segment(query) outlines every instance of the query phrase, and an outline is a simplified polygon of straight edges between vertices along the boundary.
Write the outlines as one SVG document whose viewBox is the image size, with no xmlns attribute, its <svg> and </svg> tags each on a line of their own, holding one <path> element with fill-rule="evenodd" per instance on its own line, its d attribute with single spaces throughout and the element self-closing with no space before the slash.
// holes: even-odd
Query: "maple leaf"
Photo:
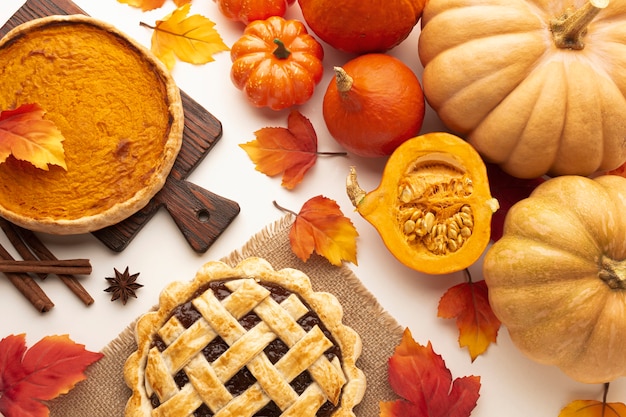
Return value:
<svg viewBox="0 0 626 417">
<path fill-rule="evenodd" d="M 214 61 L 213 54 L 230 49 L 225 45 L 220 35 L 214 28 L 215 23 L 203 16 L 198 14 L 189 16 L 190 3 L 186 3 L 176 9 L 162 20 L 157 20 L 156 25 L 151 26 L 142 22 L 141 25 L 154 30 L 151 40 L 151 50 L 171 71 L 174 67 L 177 58 L 181 60 L 193 64 L 204 64 Z"/>
<path fill-rule="evenodd" d="M 542 178 L 528 179 L 522 179 L 516 178 L 502 171 L 497 165 L 491 164 L 486 164 L 490 188 L 492 196 L 499 202 L 499 209 L 493 214 L 491 222 L 491 238 L 494 242 L 498 240 L 502 237 L 504 221 L 507 213 L 512 206 L 519 201 L 528 197 L 535 188 L 540 184 L 546 180 Z"/>
<path fill-rule="evenodd" d="M 45 337 L 27 350 L 24 334 L 8 336 L 0 341 L 0 414 L 9 417 L 36 417 L 49 415 L 47 406 L 40 402 L 50 400 L 68 392 L 79 382 L 86 378 L 84 370 L 90 365 L 103 357 L 102 353 L 96 353 L 85 350 L 83 345 L 76 344 L 66 335 Z"/>
<path fill-rule="evenodd" d="M 456 318 L 456 323 L 459 330 L 459 346 L 468 348 L 472 362 L 481 354 L 485 352 L 491 343 L 495 343 L 501 323 L 493 312 L 488 299 L 488 289 L 484 280 L 473 282 L 467 269 L 468 281 L 451 287 L 441 298 L 438 307 L 438 317 L 449 319 Z"/>
<path fill-rule="evenodd" d="M 434 352 L 430 341 L 426 347 L 415 342 L 408 327 L 404 332 L 401 343 L 397 346 L 393 355 L 389 360 L 388 367 L 389 382 L 394 392 L 403 398 L 389 402 L 380 402 L 380 417 L 405 417 L 409 416 L 432 417 L 468 417 L 476 405 L 479 396 L 480 384 L 480 376 L 469 376 L 457 378 L 453 381 L 451 374 L 442 357 Z"/>
<path fill-rule="evenodd" d="M 288 210 L 273 202 L 277 208 L 294 214 L 296 218 L 290 230 L 289 237 L 292 250 L 299 259 L 306 262 L 314 252 L 324 257 L 333 265 L 337 266 L 341 265 L 343 260 L 357 264 L 356 253 L 356 239 L 358 234 L 350 219 L 344 216 L 337 203 L 333 200 L 320 195 L 312 198 L 305 202 L 299 213 Z"/>
<path fill-rule="evenodd" d="M 590 400 L 576 400 L 570 403 L 560 411 L 559 417 L 626 417 L 626 405 L 622 403 L 608 403 L 607 400 L 608 392 L 610 384 L 608 382 L 604 384 L 604 391 L 602 401 Z"/>
<path fill-rule="evenodd" d="M 119 3 L 126 4 L 133 7 L 140 8 L 144 11 L 148 11 L 153 10 L 159 8 L 163 6 L 166 0 L 118 0 Z M 185 4 L 191 3 L 191 0 L 174 0 L 175 5 L 179 7 Z"/>
<path fill-rule="evenodd" d="M 36 167 L 47 171 L 49 164 L 57 165 L 67 170 L 65 162 L 63 145 L 64 137 L 53 122 L 43 118 L 45 111 L 37 104 L 23 104 L 15 110 L 1 111 L 0 116 L 0 163 L 4 163 L 11 154 L 17 159 L 30 162 Z"/>
<path fill-rule="evenodd" d="M 245 151 L 256 166 L 256 170 L 271 177 L 282 174 L 282 186 L 290 190 L 295 188 L 303 179 L 308 170 L 316 163 L 318 155 L 346 155 L 346 152 L 317 152 L 317 135 L 309 119 L 296 110 L 292 110 L 288 116 L 287 127 L 265 127 L 254 132 L 256 139 L 247 143 L 238 145 Z"/>
</svg>

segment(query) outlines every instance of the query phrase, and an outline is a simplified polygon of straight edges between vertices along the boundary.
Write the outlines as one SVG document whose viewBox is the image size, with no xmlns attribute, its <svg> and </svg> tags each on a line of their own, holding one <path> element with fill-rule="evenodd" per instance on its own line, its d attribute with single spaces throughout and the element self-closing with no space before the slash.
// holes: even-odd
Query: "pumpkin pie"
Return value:
<svg viewBox="0 0 626 417">
<path fill-rule="evenodd" d="M 361 339 L 354 330 L 342 323 L 343 311 L 336 297 L 328 293 L 313 291 L 309 278 L 303 272 L 288 268 L 276 271 L 265 259 L 250 257 L 233 268 L 221 262 L 209 262 L 202 267 L 191 282 L 170 284 L 161 293 L 158 307 L 138 318 L 135 331 L 138 349 L 125 361 L 124 376 L 133 393 L 126 405 L 125 417 L 189 416 L 340 417 L 354 416 L 353 407 L 361 401 L 366 385 L 364 374 L 355 364 L 361 352 Z"/>
<path fill-rule="evenodd" d="M 0 110 L 13 110 L 24 104 L 37 103 L 46 112 L 44 117 L 54 122 L 64 137 L 63 145 L 67 169 L 51 164 L 47 171 L 10 156 L 0 167 L 0 216 L 31 230 L 59 234 L 72 234 L 89 232 L 117 223 L 139 210 L 162 188 L 181 147 L 184 121 L 180 92 L 167 70 L 150 51 L 108 24 L 83 15 L 41 17 L 18 26 L 0 40 Z"/>
</svg>

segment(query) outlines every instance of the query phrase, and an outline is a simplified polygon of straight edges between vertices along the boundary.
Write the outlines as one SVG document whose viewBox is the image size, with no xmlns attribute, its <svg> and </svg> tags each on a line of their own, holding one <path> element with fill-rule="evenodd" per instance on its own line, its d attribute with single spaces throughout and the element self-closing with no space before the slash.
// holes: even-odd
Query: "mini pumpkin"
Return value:
<svg viewBox="0 0 626 417">
<path fill-rule="evenodd" d="M 396 46 L 409 36 L 414 27 L 420 19 L 426 0 L 298 0 L 304 19 L 314 33 L 331 46 L 345 52 L 361 54 L 375 52 L 384 52 Z"/>
<path fill-rule="evenodd" d="M 242 22 L 246 25 L 255 20 L 263 20 L 273 16 L 284 16 L 289 6 L 295 2 L 295 0 L 216 0 L 220 12 L 226 17 L 231 20 Z"/>
<path fill-rule="evenodd" d="M 323 61 L 324 52 L 320 43 L 308 33 L 303 23 L 294 19 L 288 20 L 278 16 L 273 16 L 265 20 L 256 20 L 247 25 L 241 38 L 234 43 L 231 49 L 231 78 L 235 86 L 243 91 L 251 104 L 258 107 L 268 107 L 274 110 L 280 110 L 304 103 L 309 100 L 323 75 Z"/>
<path fill-rule="evenodd" d="M 403 265 L 428 274 L 443 274 L 455 272 L 466 268 L 478 260 L 490 241 L 491 217 L 498 207 L 498 202 L 491 195 L 485 166 L 478 153 L 463 139 L 445 132 L 434 132 L 412 138 L 400 145 L 388 159 L 379 185 L 374 191 L 366 192 L 357 184 L 356 171 L 353 167 L 347 179 L 347 191 L 351 201 L 361 215 L 376 228 L 387 248 Z"/>
<path fill-rule="evenodd" d="M 390 55 L 373 53 L 362 55 L 351 60 L 341 67 L 335 67 L 336 77 L 330 81 L 323 99 L 323 117 L 327 127 L 333 138 L 349 151 L 357 155 L 368 157 L 388 156 L 403 142 L 419 133 L 423 121 L 425 109 L 424 97 L 420 83 L 414 72 L 400 60 Z"/>
<path fill-rule="evenodd" d="M 538 186 L 530 196 L 514 205 L 507 214 L 503 236 L 487 252 L 483 263 L 484 277 L 489 289 L 490 302 L 495 314 L 507 328 L 513 342 L 528 357 L 540 363 L 556 365 L 572 378 L 585 383 L 604 383 L 626 375 L 626 357 L 623 352 L 626 345 L 626 235 L 626 178 L 610 175 L 605 175 L 592 179 L 580 176 L 564 176 L 551 179 Z"/>
<path fill-rule="evenodd" d="M 423 86 L 427 100 L 448 128 L 469 141 L 487 161 L 499 164 L 504 171 L 519 178 L 532 178 L 544 175 L 590 174 L 615 168 L 626 160 L 626 99 L 624 95 L 626 91 L 626 39 L 622 31 L 626 20 L 626 0 L 554 0 L 537 2 L 532 0 L 430 0 L 424 9 L 419 45 L 419 57 L 424 67 Z"/>
</svg>

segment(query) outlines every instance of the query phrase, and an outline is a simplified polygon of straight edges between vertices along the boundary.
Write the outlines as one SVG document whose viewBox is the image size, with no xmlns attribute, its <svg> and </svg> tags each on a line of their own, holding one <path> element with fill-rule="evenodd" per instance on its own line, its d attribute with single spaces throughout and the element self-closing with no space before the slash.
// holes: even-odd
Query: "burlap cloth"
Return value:
<svg viewBox="0 0 626 417">
<path fill-rule="evenodd" d="M 363 352 L 357 364 L 365 373 L 367 380 L 367 388 L 363 401 L 354 409 L 358 417 L 373 417 L 379 415 L 379 401 L 396 399 L 387 381 L 387 363 L 395 347 L 401 340 L 403 328 L 387 313 L 382 308 L 374 297 L 347 266 L 334 267 L 324 258 L 314 255 L 305 263 L 299 260 L 290 249 L 288 233 L 294 217 L 289 215 L 266 227 L 254 236 L 242 247 L 221 260 L 232 265 L 249 256 L 258 256 L 266 259 L 277 269 L 288 267 L 299 269 L 310 276 L 314 290 L 332 292 L 344 307 L 344 322 L 359 333 L 363 342 Z M 102 350 L 105 356 L 87 369 L 87 379 L 81 382 L 67 394 L 52 401 L 49 405 L 52 417 L 108 417 L 123 416 L 126 402 L 131 393 L 124 383 L 122 371 L 125 360 L 136 348 L 133 332 L 134 322 Z"/>
</svg>

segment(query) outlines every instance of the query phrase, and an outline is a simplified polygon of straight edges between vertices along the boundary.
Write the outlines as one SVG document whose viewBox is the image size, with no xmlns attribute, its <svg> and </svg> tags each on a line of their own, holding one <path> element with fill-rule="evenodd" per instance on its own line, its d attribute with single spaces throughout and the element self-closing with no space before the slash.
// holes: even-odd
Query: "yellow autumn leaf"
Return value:
<svg viewBox="0 0 626 417">
<path fill-rule="evenodd" d="M 163 6 L 166 0 L 118 0 L 119 4 L 120 3 L 126 4 L 132 7 L 140 8 L 144 11 L 148 11 L 153 10 L 159 8 Z M 175 6 L 181 6 L 185 4 L 191 3 L 191 0 L 174 0 Z"/>
<path fill-rule="evenodd" d="M 224 43 L 220 35 L 215 28 L 215 23 L 201 15 L 188 15 L 190 8 L 190 2 L 176 9 L 162 20 L 158 20 L 155 26 L 144 25 L 154 30 L 151 41 L 151 51 L 172 71 L 176 61 L 176 57 L 182 61 L 194 64 L 204 64 L 214 60 L 213 55 L 216 53 L 229 50 L 228 46 Z"/>
<path fill-rule="evenodd" d="M 622 403 L 609 403 L 601 401 L 591 400 L 575 400 L 562 409 L 558 417 L 626 417 L 626 405 Z"/>
<path fill-rule="evenodd" d="M 162 7 L 165 1 L 166 0 L 118 0 L 119 3 L 127 4 L 129 6 L 142 9 L 142 11 L 147 11 L 156 9 Z"/>
</svg>

